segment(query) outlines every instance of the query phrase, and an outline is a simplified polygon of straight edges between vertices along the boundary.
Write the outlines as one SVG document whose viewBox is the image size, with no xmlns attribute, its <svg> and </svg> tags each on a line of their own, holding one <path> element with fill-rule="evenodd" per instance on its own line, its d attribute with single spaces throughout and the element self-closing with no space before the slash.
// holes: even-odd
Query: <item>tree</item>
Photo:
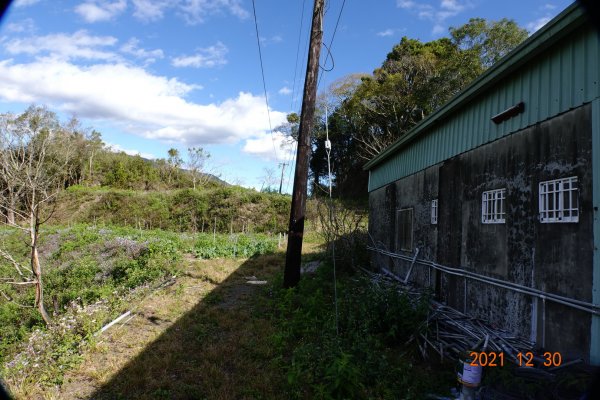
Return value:
<svg viewBox="0 0 600 400">
<path fill-rule="evenodd" d="M 0 256 L 14 267 L 16 277 L 3 279 L 5 283 L 17 286 L 35 286 L 35 305 L 46 323 L 50 323 L 50 318 L 44 307 L 42 266 L 39 258 L 38 247 L 41 225 L 47 221 L 52 212 L 51 206 L 57 195 L 65 186 L 72 171 L 70 163 L 72 157 L 74 132 L 70 132 L 59 124 L 56 115 L 41 107 L 32 106 L 19 116 L 8 114 L 0 114 L 0 160 L 2 167 L 0 174 L 3 183 L 2 200 L 2 213 L 5 217 L 5 224 L 27 234 L 30 247 L 30 257 L 27 263 L 19 261 L 17 257 L 0 247 Z"/>
<path fill-rule="evenodd" d="M 263 170 L 264 175 L 260 178 L 262 182 L 260 192 L 276 193 L 275 185 L 277 184 L 277 175 L 275 169 L 271 167 L 265 167 Z"/>
<path fill-rule="evenodd" d="M 201 184 L 205 184 L 208 180 L 210 176 L 209 174 L 205 173 L 206 162 L 210 157 L 210 153 L 209 153 L 201 147 L 192 147 L 188 149 L 188 160 L 186 164 L 188 169 L 192 175 L 193 187 L 194 191 L 196 188 L 196 182 L 200 181 Z"/>
<path fill-rule="evenodd" d="M 174 148 L 170 148 L 168 151 L 168 157 L 167 162 L 169 167 L 168 172 L 168 183 L 171 184 L 173 178 L 178 172 L 183 162 L 181 158 L 178 150 Z"/>
<path fill-rule="evenodd" d="M 529 36 L 526 29 L 520 28 L 514 21 L 505 18 L 498 21 L 488 21 L 482 18 L 471 18 L 468 23 L 456 28 L 450 28 L 451 41 L 461 50 L 466 53 L 473 53 L 479 60 L 480 64 L 483 69 L 488 69 Z"/>
<path fill-rule="evenodd" d="M 101 133 L 93 129 L 86 137 L 87 141 L 86 142 L 86 152 L 88 160 L 88 176 L 87 178 L 91 185 L 94 179 L 93 172 L 93 165 L 94 157 L 104 148 L 104 144 L 101 138 Z"/>
<path fill-rule="evenodd" d="M 327 107 L 329 111 L 329 138 L 332 144 L 331 155 L 332 172 L 334 176 L 334 194 L 356 197 L 356 193 L 366 193 L 365 187 L 367 179 L 361 167 L 364 162 L 373 158 L 411 129 L 425 117 L 436 110 L 461 91 L 478 76 L 526 38 L 528 33 L 513 21 L 505 19 L 496 22 L 475 18 L 459 28 L 451 28 L 449 37 L 426 42 L 404 37 L 388 54 L 381 66 L 370 75 L 362 74 L 349 75 L 332 84 L 321 97 L 321 108 Z M 313 193 L 317 193 L 327 172 L 327 156 L 324 146 L 324 114 L 321 110 L 313 142 L 313 157 L 311 161 L 311 174 L 313 181 Z"/>
</svg>

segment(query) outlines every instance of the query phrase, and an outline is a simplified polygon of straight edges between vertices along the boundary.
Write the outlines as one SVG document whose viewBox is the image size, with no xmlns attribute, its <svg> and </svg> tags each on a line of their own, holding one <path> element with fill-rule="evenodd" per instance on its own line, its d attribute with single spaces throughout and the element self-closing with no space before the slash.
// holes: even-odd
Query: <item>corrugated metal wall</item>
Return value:
<svg viewBox="0 0 600 400">
<path fill-rule="evenodd" d="M 589 28 L 569 36 L 515 73 L 491 90 L 486 91 L 475 98 L 457 114 L 443 120 L 440 125 L 420 134 L 419 138 L 370 171 L 369 192 L 456 155 L 497 139 L 576 107 L 600 97 L 600 46 L 598 34 Z M 491 117 L 516 104 L 521 101 L 525 102 L 525 112 L 498 125 L 491 122 Z"/>
</svg>

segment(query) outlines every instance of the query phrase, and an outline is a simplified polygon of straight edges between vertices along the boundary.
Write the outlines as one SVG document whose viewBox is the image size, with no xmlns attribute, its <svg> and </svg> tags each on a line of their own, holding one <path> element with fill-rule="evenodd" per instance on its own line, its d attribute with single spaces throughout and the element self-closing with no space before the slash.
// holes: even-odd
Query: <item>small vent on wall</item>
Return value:
<svg viewBox="0 0 600 400">
<path fill-rule="evenodd" d="M 517 105 L 511 107 L 492 117 L 491 119 L 495 124 L 499 124 L 519 114 L 524 112 L 524 102 L 520 101 Z"/>
</svg>

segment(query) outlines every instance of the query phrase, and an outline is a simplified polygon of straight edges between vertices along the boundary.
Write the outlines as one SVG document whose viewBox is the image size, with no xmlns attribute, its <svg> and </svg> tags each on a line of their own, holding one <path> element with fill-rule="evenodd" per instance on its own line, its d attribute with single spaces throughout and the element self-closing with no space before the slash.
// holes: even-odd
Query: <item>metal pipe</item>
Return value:
<svg viewBox="0 0 600 400">
<path fill-rule="evenodd" d="M 546 298 L 542 296 L 542 348 L 545 348 L 545 340 L 546 322 Z"/>
<path fill-rule="evenodd" d="M 463 303 L 463 311 L 466 315 L 467 313 L 467 278 L 465 275 L 464 280 L 464 284 Z"/>
<path fill-rule="evenodd" d="M 470 272 L 463 269 L 444 266 L 431 261 L 419 260 L 415 260 L 418 264 L 435 268 L 435 269 L 448 274 L 467 278 L 510 290 L 548 300 L 590 313 L 596 315 L 600 315 L 600 305 L 597 305 L 558 295 L 549 293 L 533 288 Z M 390 257 L 407 261 L 413 261 L 409 257 L 368 246 L 367 249 Z M 402 279 L 390 273 L 396 279 L 402 282 Z"/>
</svg>

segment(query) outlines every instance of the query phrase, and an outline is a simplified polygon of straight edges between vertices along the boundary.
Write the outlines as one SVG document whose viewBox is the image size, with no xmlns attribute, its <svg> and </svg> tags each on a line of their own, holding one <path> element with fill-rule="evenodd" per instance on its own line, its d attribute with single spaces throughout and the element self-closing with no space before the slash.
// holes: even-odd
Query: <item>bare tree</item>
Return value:
<svg viewBox="0 0 600 400">
<path fill-rule="evenodd" d="M 261 191 L 266 190 L 268 191 L 275 190 L 274 188 L 277 183 L 277 177 L 275 169 L 270 167 L 265 167 L 263 170 L 264 175 L 260 178 L 262 182 L 261 185 Z"/>
<path fill-rule="evenodd" d="M 207 161 L 210 157 L 210 153 L 205 150 L 201 147 L 192 147 L 188 149 L 188 160 L 186 165 L 192 176 L 194 191 L 196 188 L 196 184 L 197 182 L 203 185 L 210 179 L 210 175 L 206 171 L 206 165 Z"/>
<path fill-rule="evenodd" d="M 6 283 L 20 286 L 29 285 L 35 286 L 35 304 L 46 324 L 50 323 L 50 318 L 44 307 L 42 271 L 38 250 L 40 226 L 46 222 L 52 213 L 51 207 L 57 195 L 64 186 L 70 173 L 69 162 L 72 158 L 69 132 L 61 127 L 55 114 L 44 108 L 31 106 L 22 115 L 0 114 L 0 176 L 3 186 L 0 211 L 4 217 L 4 223 L 10 227 L 21 231 L 27 235 L 30 246 L 30 256 L 27 262 L 19 261 L 17 256 L 11 254 L 0 247 L 0 257 L 14 267 L 15 275 L 2 280 Z"/>
</svg>

